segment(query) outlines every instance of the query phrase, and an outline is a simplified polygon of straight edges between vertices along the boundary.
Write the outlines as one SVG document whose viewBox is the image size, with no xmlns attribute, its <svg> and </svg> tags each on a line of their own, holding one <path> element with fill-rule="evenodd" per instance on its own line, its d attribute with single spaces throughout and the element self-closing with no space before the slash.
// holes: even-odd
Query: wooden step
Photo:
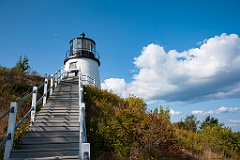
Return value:
<svg viewBox="0 0 240 160">
<path fill-rule="evenodd" d="M 48 100 L 46 105 L 41 109 L 37 115 L 36 120 L 30 128 L 29 126 L 29 130 L 24 136 L 20 144 L 20 149 L 11 152 L 10 156 L 10 160 L 39 160 L 68 159 L 70 160 L 79 159 L 79 114 L 78 81 L 63 81 L 58 85 L 53 94 Z"/>
</svg>

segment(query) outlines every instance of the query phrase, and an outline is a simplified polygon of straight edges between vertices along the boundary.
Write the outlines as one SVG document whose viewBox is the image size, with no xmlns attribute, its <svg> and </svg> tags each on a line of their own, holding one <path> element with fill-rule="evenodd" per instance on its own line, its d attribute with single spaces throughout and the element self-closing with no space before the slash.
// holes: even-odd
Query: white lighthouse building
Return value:
<svg viewBox="0 0 240 160">
<path fill-rule="evenodd" d="M 100 66 L 99 55 L 96 51 L 96 45 L 95 41 L 89 38 L 86 38 L 84 32 L 83 34 L 82 32 L 81 37 L 73 38 L 70 42 L 70 51 L 67 52 L 66 57 L 64 61 L 64 76 L 77 76 L 80 71 L 81 75 L 85 76 L 85 81 L 90 82 L 94 82 L 97 87 L 100 88 L 100 84 L 99 67 Z"/>
</svg>

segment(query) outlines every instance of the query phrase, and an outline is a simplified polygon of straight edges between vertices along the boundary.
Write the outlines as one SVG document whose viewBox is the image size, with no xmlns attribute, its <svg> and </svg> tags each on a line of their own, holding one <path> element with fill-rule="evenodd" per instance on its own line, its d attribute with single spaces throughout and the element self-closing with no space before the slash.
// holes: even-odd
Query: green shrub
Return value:
<svg viewBox="0 0 240 160">
<path fill-rule="evenodd" d="M 88 86 L 84 86 L 84 101 L 86 104 L 86 121 L 88 140 L 91 144 L 91 159 L 98 159 L 107 155 L 104 159 L 151 159 L 172 158 L 178 151 L 177 143 L 175 133 L 173 127 L 170 122 L 169 110 L 164 110 L 161 106 L 159 114 L 157 110 L 146 114 L 146 104 L 141 98 L 133 96 L 126 99 L 123 99 L 112 93 Z"/>
<path fill-rule="evenodd" d="M 223 124 L 210 124 L 208 125 L 204 125 L 204 127 L 200 130 L 196 132 L 186 130 L 182 129 L 176 129 L 178 141 L 180 145 L 194 153 L 196 158 L 197 157 L 203 159 L 214 159 L 212 158 L 223 159 L 227 158 L 234 159 L 239 159 L 240 157 L 240 150 L 239 146 L 240 140 L 238 135 L 232 133 L 231 129 L 224 127 Z"/>
</svg>

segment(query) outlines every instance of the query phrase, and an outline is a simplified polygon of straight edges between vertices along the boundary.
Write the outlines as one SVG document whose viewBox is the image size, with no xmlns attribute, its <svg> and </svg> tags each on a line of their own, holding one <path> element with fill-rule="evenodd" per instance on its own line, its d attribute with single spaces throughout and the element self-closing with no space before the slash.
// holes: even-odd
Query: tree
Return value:
<svg viewBox="0 0 240 160">
<path fill-rule="evenodd" d="M 193 130 L 191 131 L 196 132 L 197 128 L 197 126 L 199 123 L 200 122 L 196 120 L 198 119 L 193 115 L 189 115 L 191 116 L 186 116 L 186 117 L 183 122 L 181 119 L 181 121 L 177 123 L 178 127 L 182 129 L 189 130 Z"/>
<path fill-rule="evenodd" d="M 15 68 L 24 73 L 28 73 L 30 71 L 31 67 L 29 65 L 29 58 L 28 60 L 27 56 L 24 55 L 24 57 L 21 55 L 14 68 Z"/>
<path fill-rule="evenodd" d="M 31 70 L 30 75 L 36 76 L 40 76 L 40 74 L 35 70 Z"/>
<path fill-rule="evenodd" d="M 200 127 L 202 130 L 205 126 L 209 125 L 210 126 L 218 125 L 219 124 L 219 120 L 216 118 L 209 116 L 207 116 L 203 122 L 202 122 Z"/>
<path fill-rule="evenodd" d="M 189 116 L 186 116 L 185 122 L 186 126 L 187 131 L 188 130 L 191 130 L 195 132 L 197 130 L 197 126 L 199 123 L 200 122 L 196 120 L 198 119 L 193 115 Z"/>
</svg>

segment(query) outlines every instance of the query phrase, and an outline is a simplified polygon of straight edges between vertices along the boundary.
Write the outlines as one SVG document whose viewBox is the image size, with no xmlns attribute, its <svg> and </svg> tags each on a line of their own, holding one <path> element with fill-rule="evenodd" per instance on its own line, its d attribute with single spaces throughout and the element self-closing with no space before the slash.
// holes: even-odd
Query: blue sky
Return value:
<svg viewBox="0 0 240 160">
<path fill-rule="evenodd" d="M 15 65 L 21 54 L 26 55 L 30 61 L 30 66 L 41 74 L 51 74 L 63 65 L 65 54 L 69 49 L 69 42 L 72 38 L 77 37 L 83 32 L 90 38 L 94 39 L 97 44 L 97 50 L 101 55 L 100 77 L 103 88 L 111 90 L 124 97 L 132 94 L 142 97 L 148 104 L 148 110 L 162 105 L 171 109 L 172 121 L 178 121 L 188 115 L 195 114 L 200 121 L 208 115 L 215 117 L 228 126 L 232 126 L 234 131 L 240 131 L 240 33 L 240 0 L 164 0 L 134 0 L 130 1 L 124 0 L 38 0 L 0 0 L 0 65 L 10 67 Z"/>
</svg>

